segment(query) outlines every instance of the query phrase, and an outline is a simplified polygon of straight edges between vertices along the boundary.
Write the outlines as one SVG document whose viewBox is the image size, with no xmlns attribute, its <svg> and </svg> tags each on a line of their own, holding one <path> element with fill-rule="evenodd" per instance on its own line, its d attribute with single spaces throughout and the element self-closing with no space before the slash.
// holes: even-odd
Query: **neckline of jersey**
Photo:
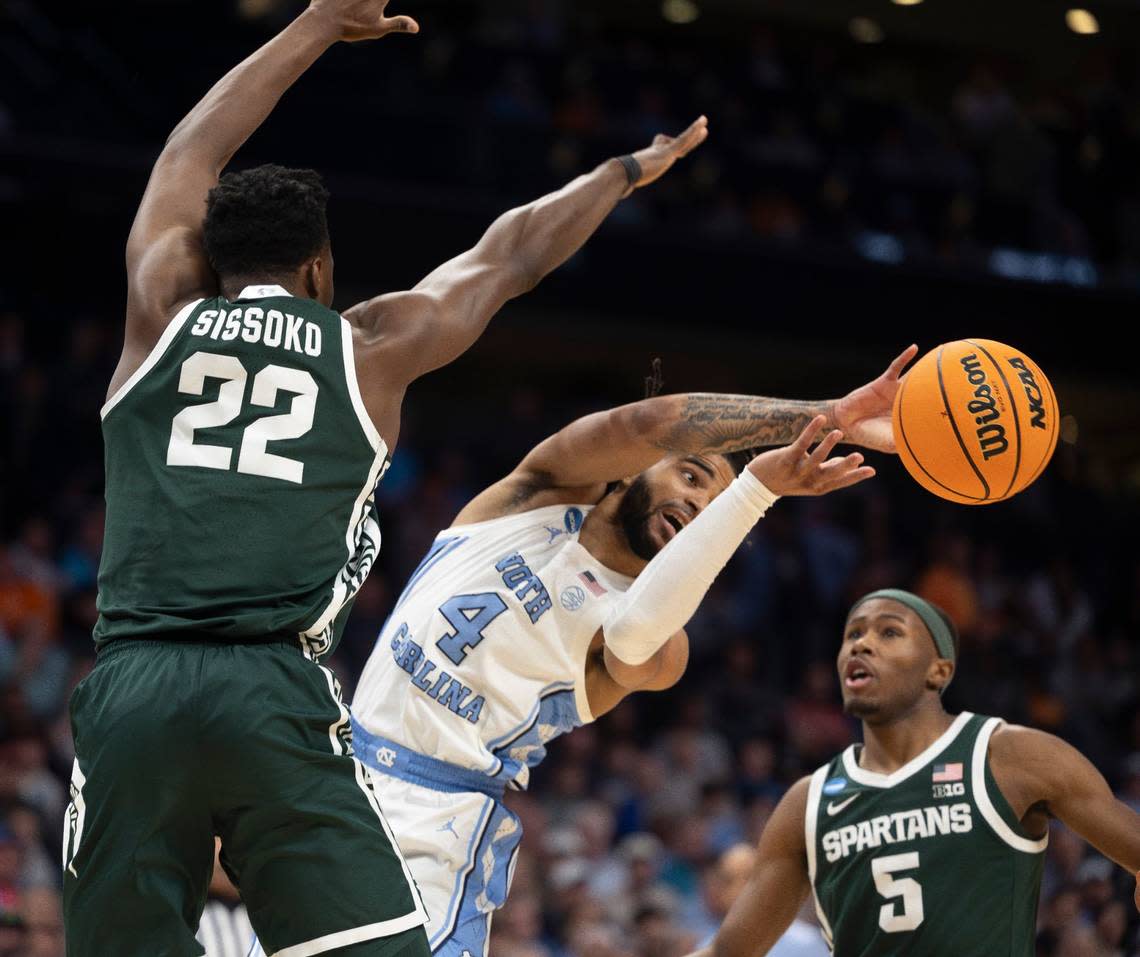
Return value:
<svg viewBox="0 0 1140 957">
<path fill-rule="evenodd" d="M 240 293 L 235 301 L 239 301 L 251 299 L 260 299 L 274 297 L 284 297 L 293 298 L 292 294 L 279 285 L 275 284 L 269 284 L 265 285 L 254 285 L 246 286 Z"/>
<path fill-rule="evenodd" d="M 580 530 L 571 537 L 571 543 L 587 556 L 613 583 L 623 584 L 627 590 L 636 579 L 636 576 L 628 576 L 604 564 L 580 542 L 579 535 Z"/>
<path fill-rule="evenodd" d="M 528 515 L 548 510 L 552 512 L 556 510 L 564 511 L 571 508 L 582 510 L 584 518 L 597 504 L 575 503 L 554 503 L 556 504 L 531 509 L 470 523 L 454 524 L 440 531 L 435 540 L 446 533 L 455 532 L 461 534 L 507 518 Z M 603 572 L 611 584 L 622 585 L 627 589 L 635 580 L 637 576 L 627 576 L 611 568 L 603 563 L 579 541 L 581 526 L 576 531 L 570 534 L 565 544 L 571 543 L 587 556 L 592 563 Z"/>
<path fill-rule="evenodd" d="M 953 742 L 973 716 L 972 712 L 965 711 L 960 713 L 942 735 L 933 742 L 917 756 L 890 774 L 884 774 L 862 768 L 857 762 L 856 749 L 862 745 L 851 744 L 842 754 L 844 768 L 850 778 L 860 784 L 880 788 L 890 788 L 904 781 L 916 773 Z"/>
</svg>

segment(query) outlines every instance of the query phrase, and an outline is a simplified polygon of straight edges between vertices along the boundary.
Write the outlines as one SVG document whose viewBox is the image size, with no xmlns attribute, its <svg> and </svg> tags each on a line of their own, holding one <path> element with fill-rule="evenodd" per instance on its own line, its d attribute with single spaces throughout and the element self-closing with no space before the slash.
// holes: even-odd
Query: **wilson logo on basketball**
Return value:
<svg viewBox="0 0 1140 957">
<path fill-rule="evenodd" d="M 1007 360 L 1010 366 L 1017 370 L 1018 377 L 1024 388 L 1029 406 L 1030 417 L 1030 427 L 1045 430 L 1046 426 L 1045 420 L 1046 416 L 1043 393 L 1036 381 L 1032 372 L 1021 357 L 1014 357 Z"/>
<path fill-rule="evenodd" d="M 999 421 L 1001 413 L 998 407 L 998 400 L 975 353 L 961 357 L 960 362 L 973 389 L 974 398 L 967 403 L 967 409 L 978 426 L 976 432 L 984 459 L 988 460 L 1007 451 L 1009 446 L 1004 427 Z"/>
</svg>

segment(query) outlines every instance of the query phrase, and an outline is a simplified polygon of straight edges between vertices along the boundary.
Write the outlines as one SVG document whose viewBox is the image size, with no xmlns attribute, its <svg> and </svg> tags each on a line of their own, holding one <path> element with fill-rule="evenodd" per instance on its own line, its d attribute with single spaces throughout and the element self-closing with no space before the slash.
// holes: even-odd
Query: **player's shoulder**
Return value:
<svg viewBox="0 0 1140 957">
<path fill-rule="evenodd" d="M 809 817 L 812 813 L 811 800 L 811 787 L 813 774 L 801 778 L 791 785 L 780 800 L 765 827 L 762 840 L 770 849 L 783 848 L 788 854 L 801 855 L 806 851 L 808 842 L 807 833 L 811 826 Z"/>
<path fill-rule="evenodd" d="M 811 786 L 814 775 L 805 775 L 793 783 L 782 796 L 778 805 L 780 811 L 790 817 L 802 820 L 808 811 L 811 792 Z"/>
<path fill-rule="evenodd" d="M 1058 737 L 1041 730 L 1021 725 L 1002 722 L 995 727 L 988 743 L 989 758 L 992 765 L 1018 765 L 1048 763 L 1058 759 L 1071 750 L 1071 746 Z"/>
<path fill-rule="evenodd" d="M 452 526 L 480 524 L 499 519 L 526 515 L 550 508 L 576 508 L 583 513 L 597 503 L 604 493 L 604 488 L 553 488 L 535 484 L 527 476 L 516 471 L 487 488 L 464 506 L 453 521 Z M 578 531 L 576 527 L 567 527 L 568 532 Z"/>
<path fill-rule="evenodd" d="M 351 306 L 341 314 L 351 327 L 354 339 L 360 348 L 371 350 L 380 355 L 390 351 L 414 348 L 423 334 L 435 305 L 430 296 L 417 290 L 400 290 L 384 293 Z"/>
</svg>

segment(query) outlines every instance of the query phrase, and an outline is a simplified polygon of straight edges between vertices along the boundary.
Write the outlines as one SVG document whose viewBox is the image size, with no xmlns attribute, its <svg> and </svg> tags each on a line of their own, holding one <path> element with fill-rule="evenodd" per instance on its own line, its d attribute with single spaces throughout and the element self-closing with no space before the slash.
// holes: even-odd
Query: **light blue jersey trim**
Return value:
<svg viewBox="0 0 1140 957">
<path fill-rule="evenodd" d="M 480 771 L 461 767 L 420 753 L 391 740 L 369 732 L 353 718 L 352 723 L 352 739 L 357 758 L 367 766 L 379 772 L 429 789 L 451 793 L 481 793 L 494 800 L 502 800 L 506 782 L 497 781 Z"/>
<path fill-rule="evenodd" d="M 461 873 L 457 873 L 455 889 L 449 902 L 447 915 L 437 931 L 428 944 L 433 950 L 450 936 L 454 929 L 463 902 L 466 885 L 478 857 L 478 849 L 482 844 L 492 812 L 496 805 L 494 801 L 488 800 L 483 809 L 468 846 L 465 866 Z"/>
<path fill-rule="evenodd" d="M 494 761 L 486 773 L 493 777 L 497 777 L 504 768 L 504 762 L 498 753 L 507 748 L 533 728 L 540 716 L 542 703 L 544 699 L 561 691 L 573 690 L 575 686 L 573 682 L 562 681 L 553 683 L 545 687 L 539 694 L 526 720 L 515 728 L 505 734 L 487 743 L 485 747 L 495 755 Z"/>
<path fill-rule="evenodd" d="M 542 761 L 546 753 L 546 744 L 555 737 L 582 725 L 577 708 L 577 691 L 575 682 L 555 682 L 542 690 L 525 723 L 510 732 L 488 743 L 486 747 L 495 754 L 497 765 L 487 772 L 505 784 L 513 781 L 524 767 L 533 767 Z M 538 724 L 552 726 L 558 730 L 545 741 L 537 729 Z M 526 749 L 524 756 L 510 756 L 509 751 Z"/>
<path fill-rule="evenodd" d="M 470 864 L 449 904 L 447 923 L 431 938 L 430 947 L 438 957 L 461 957 L 465 952 L 475 957 L 482 957 L 487 949 L 491 914 L 505 903 L 522 837 L 522 828 L 517 816 L 499 803 L 489 803 L 493 811 L 487 818 L 480 818 L 479 837 Z"/>
<path fill-rule="evenodd" d="M 467 536 L 451 536 L 444 538 L 437 538 L 422 561 L 409 578 L 394 607 L 392 614 L 402 605 L 414 587 L 431 569 L 456 548 L 467 540 Z"/>
</svg>

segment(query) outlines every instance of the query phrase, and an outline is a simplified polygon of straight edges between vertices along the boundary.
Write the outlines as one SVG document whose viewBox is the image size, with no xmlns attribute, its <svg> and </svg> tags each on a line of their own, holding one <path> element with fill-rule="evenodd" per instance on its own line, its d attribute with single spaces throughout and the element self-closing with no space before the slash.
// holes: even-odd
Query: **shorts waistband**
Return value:
<svg viewBox="0 0 1140 957">
<path fill-rule="evenodd" d="M 480 771 L 465 768 L 422 754 L 381 736 L 367 732 L 353 716 L 352 725 L 354 749 L 358 758 L 367 766 L 381 773 L 434 790 L 450 793 L 473 792 L 481 793 L 497 801 L 503 800 L 505 784 Z"/>
<path fill-rule="evenodd" d="M 96 659 L 100 660 L 127 650 L 139 650 L 148 648 L 195 647 L 208 647 L 227 648 L 238 647 L 245 648 L 256 647 L 279 648 L 293 651 L 305 657 L 305 650 L 296 636 L 247 641 L 219 639 L 206 636 L 187 636 L 176 638 L 120 638 L 96 648 Z"/>
</svg>

